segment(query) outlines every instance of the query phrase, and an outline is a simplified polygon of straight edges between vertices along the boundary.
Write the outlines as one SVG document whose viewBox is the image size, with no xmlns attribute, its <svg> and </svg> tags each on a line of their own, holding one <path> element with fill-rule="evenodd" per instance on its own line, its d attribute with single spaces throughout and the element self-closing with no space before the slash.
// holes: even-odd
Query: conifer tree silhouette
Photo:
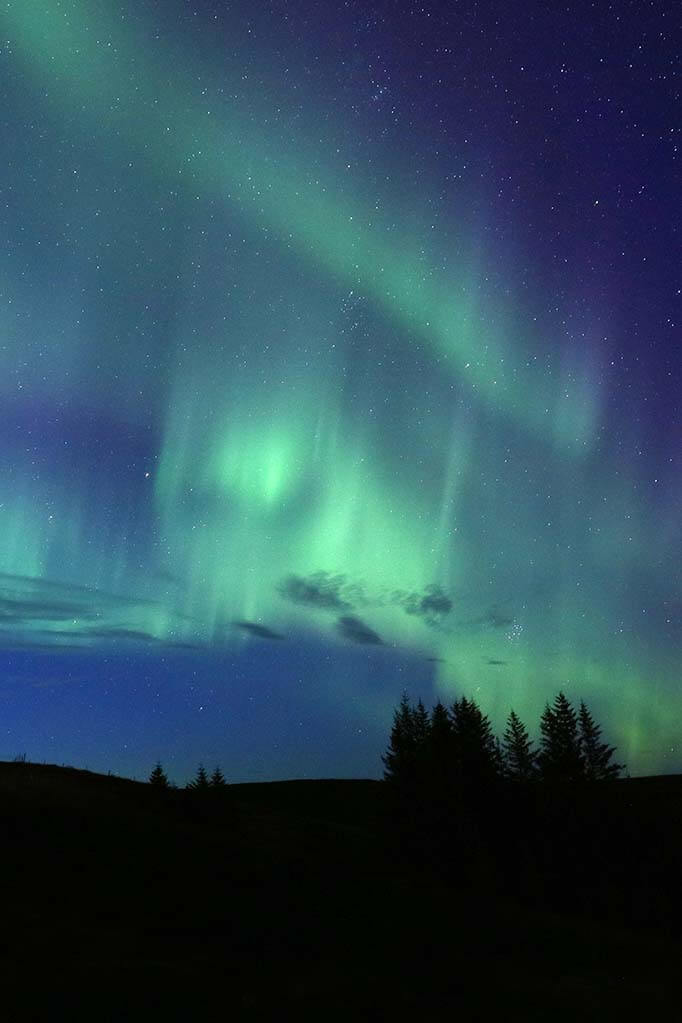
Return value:
<svg viewBox="0 0 682 1023">
<path fill-rule="evenodd" d="M 430 737 L 431 727 L 430 716 L 420 698 L 416 707 L 412 711 L 412 718 L 414 733 L 415 748 L 414 779 L 417 786 L 423 792 L 430 782 Z"/>
<path fill-rule="evenodd" d="M 504 754 L 499 737 L 494 736 L 494 745 L 493 760 L 495 773 L 498 777 L 502 777 L 504 773 L 504 767 L 505 763 Z"/>
<path fill-rule="evenodd" d="M 583 758 L 585 779 L 599 781 L 617 777 L 624 766 L 610 762 L 616 749 L 601 741 L 601 727 L 596 724 L 584 701 L 581 701 L 578 719 L 581 748 Z"/>
<path fill-rule="evenodd" d="M 584 766 L 576 713 L 564 693 L 560 691 L 551 707 L 547 704 L 541 717 L 540 726 L 541 735 L 540 750 L 536 758 L 543 779 L 549 781 L 572 782 L 579 780 L 584 776 Z"/>
<path fill-rule="evenodd" d="M 149 783 L 156 788 L 168 789 L 170 787 L 168 778 L 163 769 L 160 761 L 159 760 L 149 776 Z"/>
<path fill-rule="evenodd" d="M 195 778 L 187 784 L 187 788 L 194 791 L 205 790 L 209 789 L 209 780 L 203 764 L 200 764 L 197 771 Z"/>
<path fill-rule="evenodd" d="M 209 785 L 214 788 L 219 787 L 225 787 L 227 783 L 223 774 L 219 766 L 216 766 L 209 780 Z"/>
<path fill-rule="evenodd" d="M 439 701 L 434 706 L 431 712 L 430 719 L 430 736 L 431 742 L 434 748 L 441 747 L 445 751 L 450 749 L 452 742 L 452 722 L 447 710 L 443 704 Z"/>
<path fill-rule="evenodd" d="M 450 714 L 452 728 L 454 758 L 461 782 L 476 787 L 492 781 L 498 774 L 496 741 L 488 717 L 483 714 L 474 700 L 464 697 L 454 702 Z"/>
<path fill-rule="evenodd" d="M 430 718 L 429 739 L 429 753 L 431 764 L 431 772 L 434 777 L 444 779 L 451 774 L 453 753 L 453 733 L 452 722 L 445 706 L 440 701 L 433 707 Z"/>
<path fill-rule="evenodd" d="M 416 707 L 412 712 L 412 717 L 415 741 L 417 748 L 424 747 L 428 740 L 430 729 L 430 718 L 421 699 L 419 699 Z"/>
<path fill-rule="evenodd" d="M 415 712 L 410 706 L 408 694 L 404 691 L 399 706 L 395 711 L 387 752 L 381 756 L 384 767 L 384 779 L 398 785 L 415 782 L 418 744 L 417 739 L 417 727 L 415 719 Z"/>
<path fill-rule="evenodd" d="M 535 773 L 535 755 L 532 748 L 528 733 L 523 723 L 512 708 L 509 714 L 502 742 L 502 752 L 505 776 L 511 779 L 522 781 L 532 778 Z"/>
</svg>

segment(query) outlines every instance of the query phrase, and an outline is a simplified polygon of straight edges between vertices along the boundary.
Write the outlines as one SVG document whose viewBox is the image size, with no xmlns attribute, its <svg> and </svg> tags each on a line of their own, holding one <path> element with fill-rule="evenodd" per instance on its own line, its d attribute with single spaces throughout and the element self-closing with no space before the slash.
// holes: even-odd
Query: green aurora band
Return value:
<svg viewBox="0 0 682 1023">
<path fill-rule="evenodd" d="M 115 143 L 127 151 L 150 192 L 195 194 L 251 239 L 260 236 L 265 257 L 282 265 L 254 281 L 228 264 L 212 266 L 199 316 L 192 295 L 179 296 L 180 315 L 157 381 L 163 439 L 146 481 L 154 541 L 141 558 L 132 511 L 104 521 L 101 508 L 120 505 L 115 487 L 95 506 L 83 477 L 60 489 L 36 482 L 28 466 L 19 470 L 1 508 L 0 571 L 45 584 L 56 578 L 112 596 L 99 601 L 96 626 L 77 606 L 68 621 L 38 616 L 30 628 L 44 640 L 87 648 L 138 632 L 166 644 L 229 645 L 255 641 L 230 623 L 256 622 L 289 637 L 347 645 L 337 620 L 345 613 L 365 622 L 383 643 L 368 644 L 368 657 L 415 655 L 432 658 L 437 691 L 445 698 L 471 692 L 499 725 L 512 705 L 530 722 L 559 687 L 607 712 L 610 732 L 634 774 L 662 768 L 659 750 L 674 743 L 672 722 L 679 714 L 678 663 L 642 623 L 647 611 L 664 616 L 681 593 L 660 571 L 675 557 L 679 539 L 675 494 L 652 510 L 637 500 L 637 474 L 621 464 L 607 472 L 595 448 L 601 439 L 602 393 L 594 365 L 537 357 L 543 346 L 522 312 L 485 293 L 474 239 L 459 239 L 459 257 L 445 268 L 427 228 L 395 230 L 402 210 L 376 209 L 360 170 L 345 177 L 303 136 L 279 142 L 264 126 L 278 101 L 262 94 L 213 113 L 199 86 L 201 58 L 140 44 L 152 31 L 140 19 L 115 18 L 106 0 L 60 5 L 20 0 L 4 5 L 0 23 L 55 118 L 70 118 L 99 137 L 103 150 Z M 121 392 L 108 395 L 93 370 L 96 341 L 71 330 L 35 372 L 26 368 L 27 389 L 46 396 L 55 377 L 76 403 L 84 388 L 128 423 L 144 421 L 145 409 L 134 380 L 148 376 L 138 353 L 113 347 L 104 356 Z M 336 603 L 292 600 L 282 586 L 289 578 L 335 580 Z M 359 353 L 352 325 L 364 316 L 383 338 L 382 359 Z M 428 616 L 419 603 L 430 584 L 453 598 L 453 608 Z M 16 358 L 10 324 L 0 359 L 0 379 L 10 381 Z M 323 682 L 332 701 L 347 699 L 342 662 Z M 253 287 L 254 301 L 225 316 L 227 292 Z M 385 718 L 386 706 L 369 692 L 355 697 L 368 714 Z M 283 311 L 277 323 L 263 301 L 269 289 Z M 631 599 L 635 579 L 647 594 L 645 611 Z M 401 383 L 398 396 L 393 365 L 415 367 Z M 187 246 L 182 271 L 205 257 Z M 45 323 L 60 315 L 45 299 Z M 116 220 L 116 199 L 104 216 Z M 28 301 L 17 284 L 16 305 Z"/>
</svg>

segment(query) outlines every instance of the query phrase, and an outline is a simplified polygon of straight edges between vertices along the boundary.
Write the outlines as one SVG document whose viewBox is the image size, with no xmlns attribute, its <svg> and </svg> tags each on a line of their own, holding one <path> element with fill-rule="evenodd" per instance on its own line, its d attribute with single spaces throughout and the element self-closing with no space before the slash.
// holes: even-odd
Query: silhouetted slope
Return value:
<svg viewBox="0 0 682 1023">
<path fill-rule="evenodd" d="M 294 1013 L 297 1018 L 335 1019 L 384 1014 L 407 1019 L 457 1009 L 470 1019 L 625 1019 L 642 1012 L 655 1019 L 670 1011 L 680 948 L 677 938 L 552 912 L 518 898 L 508 877 L 490 876 L 490 857 L 463 872 L 459 856 L 433 864 L 429 851 L 397 847 L 382 782 L 312 781 L 228 786 L 215 800 L 180 791 L 158 792 L 147 785 L 71 769 L 23 764 L 0 764 L 0 808 L 6 1005 L 19 996 L 23 1018 L 30 1018 L 28 1003 L 40 997 L 48 1007 L 40 1018 L 58 1018 L 60 1006 L 92 1004 L 96 1019 L 229 1018 L 231 1014 Z M 618 783 L 634 814 L 657 801 L 670 807 L 682 794 L 680 779 Z"/>
</svg>

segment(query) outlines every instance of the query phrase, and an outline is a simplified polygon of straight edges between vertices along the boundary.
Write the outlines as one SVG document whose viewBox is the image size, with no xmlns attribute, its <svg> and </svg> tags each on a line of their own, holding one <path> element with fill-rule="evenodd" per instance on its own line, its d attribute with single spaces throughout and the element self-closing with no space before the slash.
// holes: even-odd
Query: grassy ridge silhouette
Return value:
<svg viewBox="0 0 682 1023">
<path fill-rule="evenodd" d="M 99 1002 L 97 1018 L 149 1018 L 149 1013 L 210 1010 L 216 1003 L 243 1012 L 288 1010 L 342 1018 L 350 1012 L 387 1011 L 407 1019 L 445 1006 L 471 1012 L 527 1014 L 542 1003 L 546 1019 L 575 1019 L 578 1011 L 606 1018 L 648 1006 L 648 1011 L 668 1011 L 678 936 L 673 919 L 629 918 L 611 903 L 592 914 L 587 906 L 552 907 L 538 885 L 534 899 L 510 881 L 502 852 L 473 860 L 452 850 L 446 863 L 427 846 L 399 843 L 385 782 L 342 780 L 296 781 L 227 786 L 214 801 L 185 790 L 156 791 L 148 784 L 51 765 L 0 763 L 0 863 L 5 884 L 5 968 L 13 983 L 45 994 L 54 1017 L 61 995 Z M 651 838 L 633 846 L 632 855 L 650 849 L 641 871 L 631 875 L 621 893 L 646 886 L 665 892 L 666 870 L 676 868 L 674 833 L 682 804 L 682 778 L 617 780 L 607 786 L 609 805 L 631 823 L 633 837 L 642 826 Z"/>
</svg>

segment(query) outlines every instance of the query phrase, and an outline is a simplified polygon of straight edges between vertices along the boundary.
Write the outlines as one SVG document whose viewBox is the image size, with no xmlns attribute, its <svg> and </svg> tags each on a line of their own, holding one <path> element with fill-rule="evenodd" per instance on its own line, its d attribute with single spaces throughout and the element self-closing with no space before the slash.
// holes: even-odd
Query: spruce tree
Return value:
<svg viewBox="0 0 682 1023">
<path fill-rule="evenodd" d="M 149 784 L 157 788 L 169 789 L 169 781 L 163 769 L 160 761 L 159 760 L 149 776 Z"/>
<path fill-rule="evenodd" d="M 528 733 L 523 723 L 512 708 L 509 714 L 502 742 L 502 752 L 505 775 L 512 780 L 524 781 L 532 778 L 535 773 L 535 755 L 532 748 Z"/>
<path fill-rule="evenodd" d="M 492 781 L 497 776 L 497 754 L 496 743 L 488 717 L 483 714 L 474 700 L 463 697 L 452 705 L 451 714 L 454 759 L 462 782 L 475 786 Z"/>
<path fill-rule="evenodd" d="M 430 730 L 430 718 L 421 699 L 417 703 L 416 709 L 412 713 L 413 724 L 415 741 L 418 749 L 423 749 L 428 741 Z"/>
<path fill-rule="evenodd" d="M 219 766 L 216 766 L 210 777 L 209 784 L 212 788 L 225 787 L 227 783 L 223 774 Z"/>
<path fill-rule="evenodd" d="M 547 704 L 541 717 L 540 726 L 541 735 L 540 750 L 536 758 L 543 778 L 549 781 L 574 782 L 584 777 L 584 766 L 576 713 L 564 693 L 560 691 L 551 707 Z"/>
<path fill-rule="evenodd" d="M 616 749 L 601 741 L 601 727 L 596 724 L 584 701 L 581 701 L 578 722 L 585 778 L 591 781 L 599 781 L 617 777 L 624 766 L 610 761 Z"/>
<path fill-rule="evenodd" d="M 391 730 L 388 749 L 382 756 L 382 761 L 384 765 L 384 779 L 395 784 L 403 784 L 409 781 L 413 782 L 415 777 L 417 752 L 417 740 L 414 710 L 410 706 L 408 694 L 404 692 L 398 707 L 394 712 L 393 724 Z"/>
<path fill-rule="evenodd" d="M 439 701 L 433 708 L 430 716 L 429 739 L 430 755 L 435 764 L 444 770 L 453 757 L 453 733 L 452 722 L 444 705 Z"/>
<path fill-rule="evenodd" d="M 415 746 L 415 762 L 414 766 L 415 782 L 423 793 L 430 781 L 430 756 L 429 752 L 430 738 L 430 716 L 420 698 L 413 712 L 413 722 Z"/>
<path fill-rule="evenodd" d="M 193 780 L 187 784 L 187 788 L 191 790 L 207 790 L 209 787 L 209 780 L 203 764 L 200 764 L 197 771 L 197 774 Z"/>
<path fill-rule="evenodd" d="M 429 784 L 434 796 L 441 797 L 446 795 L 452 783 L 454 774 L 453 751 L 453 735 L 452 722 L 444 705 L 439 701 L 433 708 L 430 716 L 429 735 L 427 749 L 427 756 Z"/>
<path fill-rule="evenodd" d="M 499 738 L 495 735 L 494 742 L 493 760 L 495 773 L 498 777 L 502 777 L 504 773 L 504 767 L 505 763 L 503 749 Z"/>
</svg>

